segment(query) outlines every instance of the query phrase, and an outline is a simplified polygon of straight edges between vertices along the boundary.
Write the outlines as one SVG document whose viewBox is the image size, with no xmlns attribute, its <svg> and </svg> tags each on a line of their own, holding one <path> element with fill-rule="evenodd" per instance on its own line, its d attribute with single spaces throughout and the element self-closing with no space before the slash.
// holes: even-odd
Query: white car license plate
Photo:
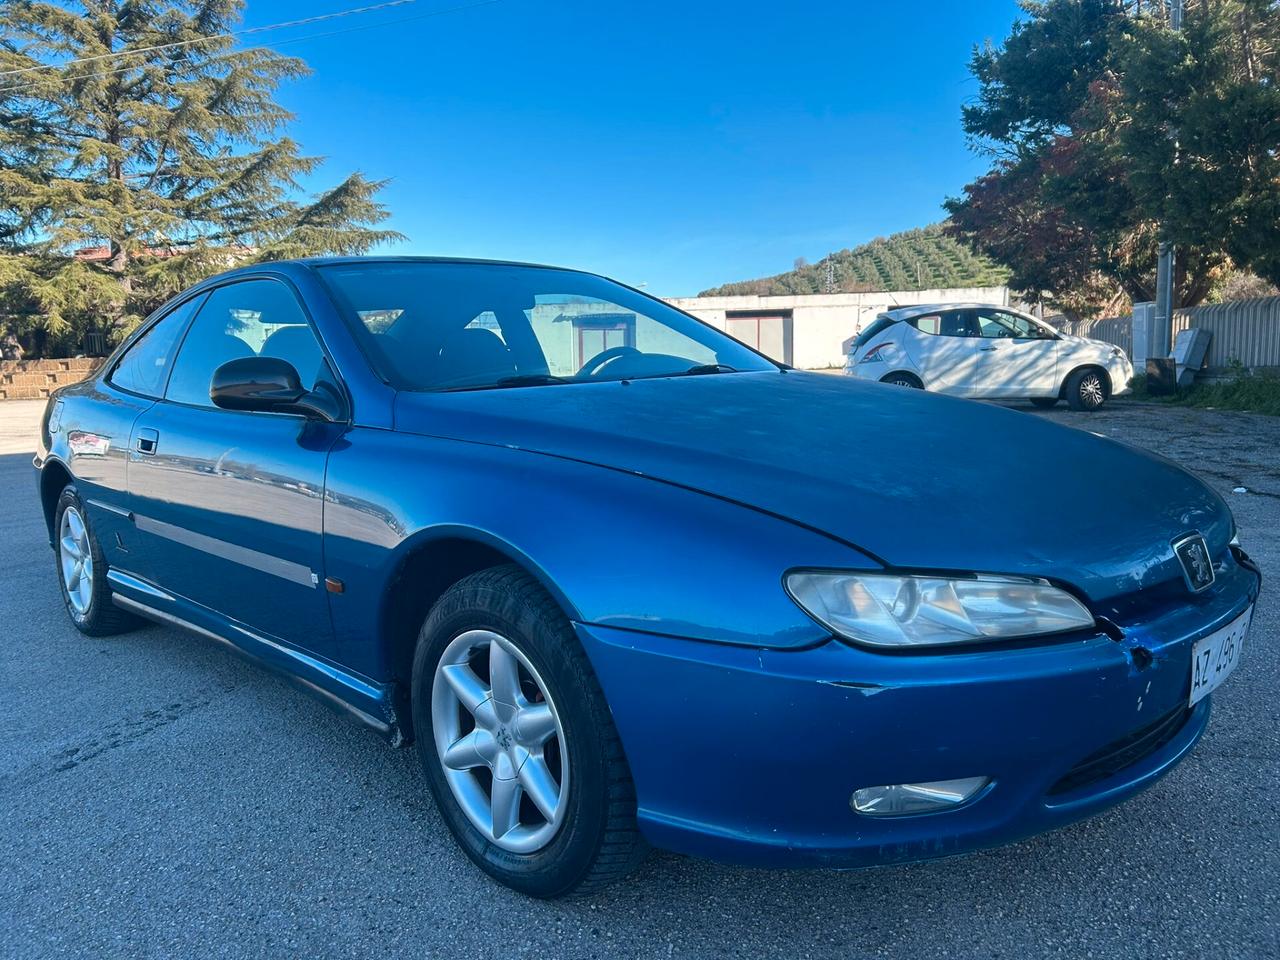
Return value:
<svg viewBox="0 0 1280 960">
<path fill-rule="evenodd" d="M 1252 606 L 1239 617 L 1228 625 L 1197 641 L 1193 647 L 1190 705 L 1194 705 L 1219 686 L 1238 664 L 1246 635 L 1250 624 L 1253 610 Z"/>
</svg>

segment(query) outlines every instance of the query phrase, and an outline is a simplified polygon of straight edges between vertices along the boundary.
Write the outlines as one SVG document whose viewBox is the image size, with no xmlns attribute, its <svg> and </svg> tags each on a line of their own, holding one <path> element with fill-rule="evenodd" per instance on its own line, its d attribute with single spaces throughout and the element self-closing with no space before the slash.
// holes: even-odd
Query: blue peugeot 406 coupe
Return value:
<svg viewBox="0 0 1280 960">
<path fill-rule="evenodd" d="M 441 814 L 466 854 L 497 880 L 537 897 L 588 891 L 631 870 L 648 845 L 734 862 L 842 867 L 942 856 L 1013 840 L 1090 815 L 1149 786 L 1188 753 L 1209 722 L 1210 692 L 1237 663 L 1260 583 L 1222 499 L 1179 467 L 1119 444 L 1005 408 L 787 369 L 657 299 L 592 274 L 505 263 L 383 258 L 285 262 L 240 269 L 198 284 L 160 309 L 90 378 L 50 400 L 35 466 L 66 609 L 83 633 L 117 633 L 148 617 L 227 643 L 284 673 L 397 743 L 415 742 Z"/>
</svg>

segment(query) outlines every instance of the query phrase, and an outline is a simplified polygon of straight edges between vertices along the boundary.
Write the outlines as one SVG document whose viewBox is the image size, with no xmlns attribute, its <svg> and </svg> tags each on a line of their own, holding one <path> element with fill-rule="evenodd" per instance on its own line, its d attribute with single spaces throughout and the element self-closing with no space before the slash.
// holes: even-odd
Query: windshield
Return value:
<svg viewBox="0 0 1280 960">
<path fill-rule="evenodd" d="M 599 277 L 564 270 L 491 264 L 375 262 L 323 266 L 317 269 L 378 373 L 399 390 L 465 390 L 744 371 L 777 370 L 777 366 L 726 335 L 660 302 Z"/>
</svg>

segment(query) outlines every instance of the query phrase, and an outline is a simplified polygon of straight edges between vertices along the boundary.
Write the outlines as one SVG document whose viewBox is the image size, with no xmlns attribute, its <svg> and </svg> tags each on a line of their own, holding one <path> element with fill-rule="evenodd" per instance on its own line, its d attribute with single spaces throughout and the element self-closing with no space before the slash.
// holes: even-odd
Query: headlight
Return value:
<svg viewBox="0 0 1280 960">
<path fill-rule="evenodd" d="M 791 572 L 784 581 L 789 594 L 807 613 L 839 636 L 858 643 L 887 648 L 905 648 L 978 642 L 1057 633 L 1094 627 L 1094 618 L 1076 597 L 1043 581 L 1026 578 L 987 576 L 960 578 L 853 573 Z"/>
</svg>

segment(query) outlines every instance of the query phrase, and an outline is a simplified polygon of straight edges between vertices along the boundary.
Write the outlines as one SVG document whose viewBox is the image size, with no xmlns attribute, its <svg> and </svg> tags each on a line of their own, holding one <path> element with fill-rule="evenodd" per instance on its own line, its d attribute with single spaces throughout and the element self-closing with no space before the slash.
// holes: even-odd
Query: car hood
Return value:
<svg viewBox="0 0 1280 960">
<path fill-rule="evenodd" d="M 1232 520 L 1224 502 L 1203 483 L 1174 464 L 1114 441 L 1016 410 L 832 375 L 773 371 L 446 393 L 402 393 L 397 399 L 396 430 L 522 449 L 608 467 L 692 488 L 817 529 L 896 567 L 1042 576 L 1070 583 L 1096 601 L 1182 577 L 1170 543 L 1188 531 L 1200 530 L 1217 557 L 1230 540 Z"/>
</svg>

